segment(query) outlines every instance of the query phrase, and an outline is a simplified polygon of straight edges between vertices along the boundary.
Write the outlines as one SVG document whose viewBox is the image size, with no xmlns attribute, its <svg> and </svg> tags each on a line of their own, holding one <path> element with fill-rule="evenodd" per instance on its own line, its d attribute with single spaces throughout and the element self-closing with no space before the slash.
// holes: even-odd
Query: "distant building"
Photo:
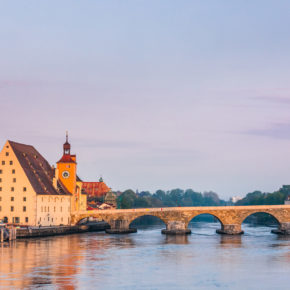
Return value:
<svg viewBox="0 0 290 290">
<path fill-rule="evenodd" d="M 106 210 L 115 209 L 115 207 L 110 204 L 104 203 L 103 203 L 97 208 L 100 210 Z"/>
<path fill-rule="evenodd" d="M 284 203 L 286 204 L 290 204 L 290 185 L 283 185 L 282 188 L 281 188 L 278 190 L 287 196 Z"/>
<path fill-rule="evenodd" d="M 238 196 L 233 196 L 235 197 L 231 197 L 230 200 L 232 203 L 236 203 L 238 201 L 242 199 L 242 197 Z"/>
<path fill-rule="evenodd" d="M 115 209 L 117 206 L 117 195 L 111 191 L 109 191 L 106 195 L 104 201 L 105 203 L 110 205 L 114 207 Z"/>
<path fill-rule="evenodd" d="M 101 177 L 99 180 L 99 182 L 83 182 L 82 185 L 84 187 L 82 187 L 86 192 L 88 197 L 95 197 L 100 198 L 105 197 L 105 196 L 110 190 L 110 189 L 103 180 Z"/>
</svg>

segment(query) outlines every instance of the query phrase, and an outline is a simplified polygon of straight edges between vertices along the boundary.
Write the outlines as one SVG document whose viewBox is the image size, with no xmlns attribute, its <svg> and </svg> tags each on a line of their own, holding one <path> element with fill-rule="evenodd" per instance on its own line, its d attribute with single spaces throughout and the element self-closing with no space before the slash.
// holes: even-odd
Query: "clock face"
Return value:
<svg viewBox="0 0 290 290">
<path fill-rule="evenodd" d="M 68 171 L 63 171 L 62 174 L 63 178 L 66 178 L 64 179 L 69 178 L 70 175 Z"/>
</svg>

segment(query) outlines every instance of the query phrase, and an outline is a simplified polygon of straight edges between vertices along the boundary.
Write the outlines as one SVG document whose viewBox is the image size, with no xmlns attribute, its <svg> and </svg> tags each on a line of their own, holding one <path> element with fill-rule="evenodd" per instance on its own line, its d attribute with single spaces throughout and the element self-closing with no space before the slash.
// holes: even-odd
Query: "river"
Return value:
<svg viewBox="0 0 290 290">
<path fill-rule="evenodd" d="M 290 289 L 290 237 L 281 237 L 270 233 L 271 227 L 253 227 L 243 224 L 244 236 L 225 236 L 216 234 L 215 229 L 219 228 L 219 223 L 196 222 L 191 224 L 192 234 L 188 236 L 165 236 L 160 233 L 162 226 L 149 226 L 139 228 L 137 233 L 125 235 L 110 235 L 102 232 L 78 234 L 34 239 L 20 240 L 0 245 L 0 289 L 148 289 Z"/>
</svg>

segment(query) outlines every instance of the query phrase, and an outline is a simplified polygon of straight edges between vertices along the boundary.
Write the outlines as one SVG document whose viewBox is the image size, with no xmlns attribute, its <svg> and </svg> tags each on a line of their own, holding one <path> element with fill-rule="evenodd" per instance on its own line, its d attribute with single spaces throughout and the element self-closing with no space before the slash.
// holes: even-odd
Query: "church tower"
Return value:
<svg viewBox="0 0 290 290">
<path fill-rule="evenodd" d="M 61 159 L 57 162 L 57 166 L 58 178 L 66 188 L 72 195 L 76 195 L 77 171 L 76 155 L 71 155 L 71 146 L 69 142 L 68 141 L 68 133 L 66 133 L 66 141 L 63 146 L 63 155 Z"/>
</svg>

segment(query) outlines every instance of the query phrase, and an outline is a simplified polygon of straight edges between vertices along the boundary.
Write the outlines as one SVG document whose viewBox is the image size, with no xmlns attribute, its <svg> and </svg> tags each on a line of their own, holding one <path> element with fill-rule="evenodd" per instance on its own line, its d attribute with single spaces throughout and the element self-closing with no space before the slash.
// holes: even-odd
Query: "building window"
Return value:
<svg viewBox="0 0 290 290">
<path fill-rule="evenodd" d="M 2 201 L 2 196 L 0 196 L 0 201 Z"/>
<path fill-rule="evenodd" d="M 16 178 L 13 178 L 13 182 L 15 183 L 16 182 Z"/>
<path fill-rule="evenodd" d="M 40 223 L 41 221 L 41 216 L 39 219 Z"/>
<path fill-rule="evenodd" d="M 60 211 L 62 212 L 62 207 L 60 207 Z"/>
<path fill-rule="evenodd" d="M 13 218 L 15 223 L 20 223 L 20 218 L 18 217 L 14 217 L 16 218 Z"/>
<path fill-rule="evenodd" d="M 14 192 L 14 187 L 11 187 L 11 191 Z"/>
<path fill-rule="evenodd" d="M 0 169 L 0 174 L 2 174 L 2 169 Z"/>
<path fill-rule="evenodd" d="M 56 207 L 54 207 L 54 213 L 56 211 Z"/>
<path fill-rule="evenodd" d="M 12 172 L 12 174 L 15 174 L 15 169 L 13 169 Z"/>
<path fill-rule="evenodd" d="M 27 188 L 25 187 L 23 187 L 23 191 L 26 192 L 27 190 Z M 42 201 L 43 201 L 43 200 L 42 199 Z"/>
<path fill-rule="evenodd" d="M 41 212 L 43 212 L 43 206 L 41 206 Z"/>
<path fill-rule="evenodd" d="M 0 211 L 2 211 L 2 206 L 0 206 Z"/>
<path fill-rule="evenodd" d="M 0 187 L 0 191 L 2 191 L 2 187 Z"/>
<path fill-rule="evenodd" d="M 14 197 L 11 197 L 11 201 L 14 201 Z"/>
<path fill-rule="evenodd" d="M 13 161 L 8 162 L 11 164 L 9 165 L 13 165 Z"/>
<path fill-rule="evenodd" d="M 23 201 L 25 202 L 26 201 L 26 197 L 23 197 Z"/>
<path fill-rule="evenodd" d="M 7 153 L 4 155 L 9 156 L 9 152 L 5 152 Z"/>
<path fill-rule="evenodd" d="M 29 220 L 28 217 L 25 217 L 25 221 L 27 224 Z"/>
<path fill-rule="evenodd" d="M 26 212 L 26 206 L 23 206 L 23 212 Z"/>
<path fill-rule="evenodd" d="M 14 206 L 11 206 L 11 212 L 15 211 L 14 210 Z"/>
<path fill-rule="evenodd" d="M 2 182 L 2 178 L 0 178 L 0 182 Z"/>
<path fill-rule="evenodd" d="M 5 161 L 2 161 L 2 165 L 5 165 Z"/>
</svg>

